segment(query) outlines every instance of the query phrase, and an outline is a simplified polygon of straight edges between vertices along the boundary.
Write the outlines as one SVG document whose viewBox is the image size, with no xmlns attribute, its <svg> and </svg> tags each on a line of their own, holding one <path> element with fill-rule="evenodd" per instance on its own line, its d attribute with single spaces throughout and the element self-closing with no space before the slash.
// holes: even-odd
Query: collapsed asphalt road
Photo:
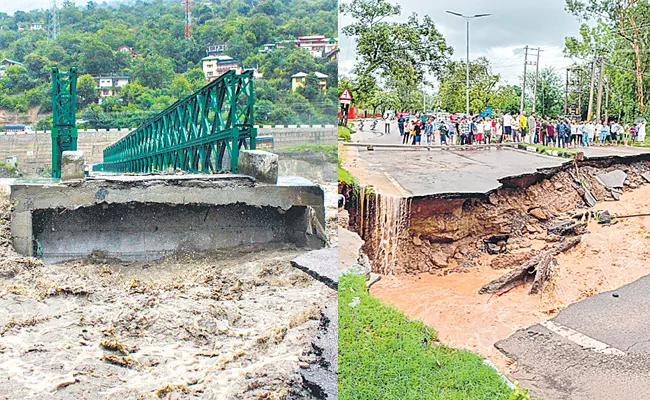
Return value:
<svg viewBox="0 0 650 400">
<path fill-rule="evenodd" d="M 614 291 L 605 292 L 571 305 L 551 320 L 518 331 L 510 337 L 495 344 L 498 349 L 516 362 L 516 366 L 509 375 L 534 395 L 547 400 L 561 399 L 582 400 L 633 400 L 650 398 L 650 333 L 650 275 Z"/>
</svg>

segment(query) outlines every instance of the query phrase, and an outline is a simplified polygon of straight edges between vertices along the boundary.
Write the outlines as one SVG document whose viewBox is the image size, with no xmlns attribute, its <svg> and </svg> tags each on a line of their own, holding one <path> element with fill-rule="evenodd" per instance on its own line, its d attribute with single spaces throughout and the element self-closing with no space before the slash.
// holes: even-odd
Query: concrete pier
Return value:
<svg viewBox="0 0 650 400">
<path fill-rule="evenodd" d="M 324 246 L 324 192 L 319 186 L 299 177 L 280 177 L 276 185 L 260 183 L 245 175 L 191 175 L 176 175 L 127 176 L 123 175 L 91 177 L 82 182 L 61 182 L 17 181 L 11 185 L 11 200 L 13 204 L 11 227 L 14 248 L 23 255 L 40 256 L 49 263 L 84 257 L 92 254 L 129 261 L 134 260 L 154 260 L 174 251 L 207 251 L 228 248 L 247 248 L 266 243 L 282 242 L 313 249 Z"/>
</svg>

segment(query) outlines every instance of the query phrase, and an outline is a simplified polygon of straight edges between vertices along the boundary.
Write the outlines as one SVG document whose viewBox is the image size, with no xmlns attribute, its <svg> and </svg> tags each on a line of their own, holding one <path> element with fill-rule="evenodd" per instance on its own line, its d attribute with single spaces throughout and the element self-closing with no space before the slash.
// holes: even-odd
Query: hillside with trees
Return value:
<svg viewBox="0 0 650 400">
<path fill-rule="evenodd" d="M 192 38 L 184 38 L 184 8 L 180 1 L 157 0 L 151 1 L 127 1 L 98 4 L 92 1 L 83 6 L 76 6 L 73 1 L 64 0 L 58 11 L 59 32 L 55 40 L 48 37 L 47 29 L 51 10 L 16 11 L 13 16 L 0 12 L 0 57 L 23 63 L 5 68 L 6 76 L 0 77 L 0 109 L 22 115 L 37 109 L 39 115 L 38 128 L 47 128 L 51 122 L 50 75 L 52 66 L 57 65 L 64 71 L 75 65 L 79 73 L 78 88 L 78 117 L 87 121 L 93 127 L 134 127 L 148 117 L 206 84 L 200 61 L 210 44 L 226 43 L 226 54 L 241 61 L 244 66 L 256 66 L 264 79 L 256 79 L 257 124 L 335 123 L 337 104 L 337 62 L 313 56 L 303 49 L 292 46 L 263 54 L 258 51 L 264 44 L 296 39 L 297 36 L 320 35 L 337 37 L 337 2 L 333 0 L 219 0 L 192 4 Z M 93 74 L 129 75 L 132 81 L 116 96 L 103 98 L 100 106 Z M 320 72 L 328 75 L 328 92 L 318 91 L 318 82 L 313 75 L 307 78 L 305 87 L 292 92 L 290 76 L 298 72 Z M 121 46 L 129 46 L 136 55 L 118 50 Z M 44 30 L 25 28 L 37 23 L 43 24 Z"/>
</svg>

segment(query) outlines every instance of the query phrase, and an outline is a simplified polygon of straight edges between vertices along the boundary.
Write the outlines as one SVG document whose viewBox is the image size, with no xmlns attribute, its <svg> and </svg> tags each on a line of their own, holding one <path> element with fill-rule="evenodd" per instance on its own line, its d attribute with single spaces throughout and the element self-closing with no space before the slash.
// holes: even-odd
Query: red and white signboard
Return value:
<svg viewBox="0 0 650 400">
<path fill-rule="evenodd" d="M 348 88 L 345 88 L 341 94 L 340 93 L 339 98 L 340 102 L 345 103 L 350 103 L 352 100 L 352 96 Z"/>
</svg>

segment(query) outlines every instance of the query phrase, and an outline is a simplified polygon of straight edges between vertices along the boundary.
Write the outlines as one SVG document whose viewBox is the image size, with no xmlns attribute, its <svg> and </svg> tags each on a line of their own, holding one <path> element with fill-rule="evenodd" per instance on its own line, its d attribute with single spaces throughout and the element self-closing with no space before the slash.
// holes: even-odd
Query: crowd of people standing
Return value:
<svg viewBox="0 0 650 400">
<path fill-rule="evenodd" d="M 402 139 L 402 143 L 415 145 L 422 144 L 457 145 L 514 142 L 544 145 L 559 148 L 566 148 L 582 146 L 632 145 L 636 142 L 644 143 L 646 121 L 641 119 L 632 124 L 623 124 L 613 121 L 579 121 L 562 118 L 557 119 L 539 118 L 533 113 L 528 116 L 524 112 L 513 116 L 509 112 L 498 118 L 475 116 L 441 119 L 423 114 L 415 115 L 401 115 L 396 122 Z"/>
</svg>

